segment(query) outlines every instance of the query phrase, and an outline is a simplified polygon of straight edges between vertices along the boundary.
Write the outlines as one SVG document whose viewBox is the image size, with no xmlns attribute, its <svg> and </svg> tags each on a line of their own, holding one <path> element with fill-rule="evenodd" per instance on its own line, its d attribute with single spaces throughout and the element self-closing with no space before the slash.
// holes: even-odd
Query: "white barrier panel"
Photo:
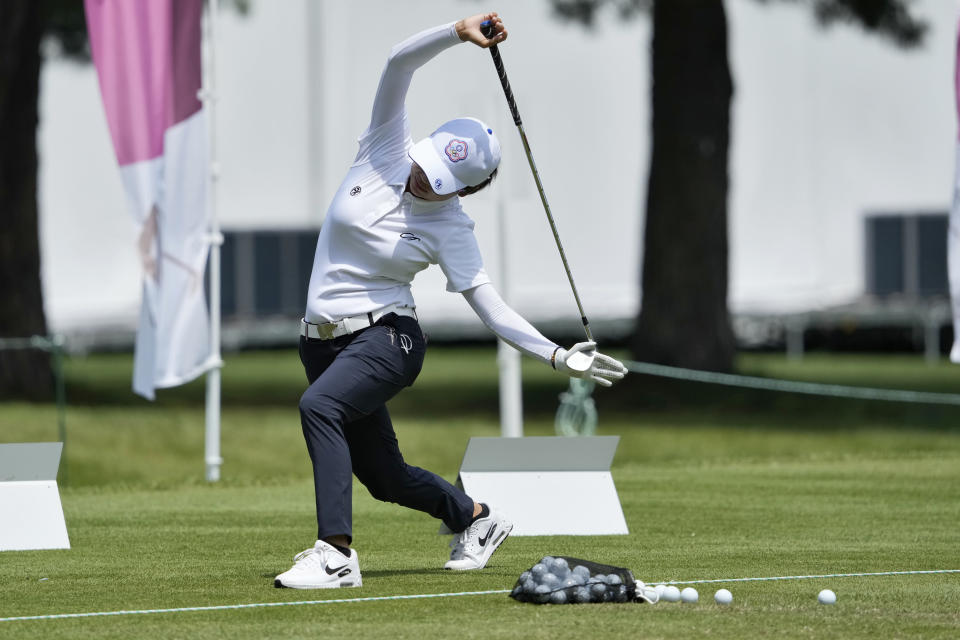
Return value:
<svg viewBox="0 0 960 640">
<path fill-rule="evenodd" d="M 500 511 L 514 523 L 512 535 L 525 536 L 548 535 L 586 535 L 627 534 L 628 530 L 610 471 L 610 467 L 619 441 L 619 436 L 585 437 L 470 438 L 456 484 L 476 501 L 486 503 Z M 442 527 L 440 533 L 451 533 L 446 527 Z"/>
<path fill-rule="evenodd" d="M 70 545 L 56 479 L 63 443 L 32 443 L 0 444 L 0 551 L 50 549 L 69 549 Z"/>
</svg>

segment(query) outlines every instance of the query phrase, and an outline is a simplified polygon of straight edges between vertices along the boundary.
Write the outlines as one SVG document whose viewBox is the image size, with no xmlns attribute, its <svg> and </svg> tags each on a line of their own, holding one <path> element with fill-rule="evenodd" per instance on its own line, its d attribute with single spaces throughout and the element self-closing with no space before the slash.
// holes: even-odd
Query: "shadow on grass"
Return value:
<svg viewBox="0 0 960 640">
<path fill-rule="evenodd" d="M 424 576 L 429 575 L 437 576 L 446 575 L 450 575 L 450 571 L 444 569 L 430 568 L 415 568 L 413 569 L 373 570 L 363 570 L 362 575 L 366 578 L 377 578 L 410 575 Z M 289 567 L 270 572 L 264 572 L 260 574 L 261 578 L 273 580 L 278 575 L 286 571 Z"/>
</svg>

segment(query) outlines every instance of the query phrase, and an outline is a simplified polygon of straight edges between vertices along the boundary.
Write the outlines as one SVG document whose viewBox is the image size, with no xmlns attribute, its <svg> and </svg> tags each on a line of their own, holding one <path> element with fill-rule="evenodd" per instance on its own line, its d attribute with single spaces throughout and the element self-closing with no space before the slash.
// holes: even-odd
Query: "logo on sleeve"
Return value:
<svg viewBox="0 0 960 640">
<path fill-rule="evenodd" d="M 444 151 L 451 162 L 455 163 L 466 159 L 468 155 L 468 146 L 466 142 L 458 139 L 452 139 L 447 145 Z"/>
<path fill-rule="evenodd" d="M 351 196 L 355 196 L 359 194 L 361 191 L 361 186 L 357 185 L 352 188 L 349 192 Z"/>
</svg>

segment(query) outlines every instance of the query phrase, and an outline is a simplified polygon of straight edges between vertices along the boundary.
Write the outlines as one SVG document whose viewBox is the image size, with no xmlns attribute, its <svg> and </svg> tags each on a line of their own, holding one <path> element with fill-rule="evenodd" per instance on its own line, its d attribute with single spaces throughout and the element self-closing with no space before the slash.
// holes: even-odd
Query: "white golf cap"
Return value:
<svg viewBox="0 0 960 640">
<path fill-rule="evenodd" d="M 433 191 L 439 195 L 446 195 L 469 186 L 475 186 L 486 180 L 499 165 L 501 157 L 500 144 L 492 129 L 480 120 L 473 118 L 459 118 L 444 123 L 428 137 L 416 143 L 409 152 L 411 159 L 419 165 L 429 179 Z"/>
</svg>

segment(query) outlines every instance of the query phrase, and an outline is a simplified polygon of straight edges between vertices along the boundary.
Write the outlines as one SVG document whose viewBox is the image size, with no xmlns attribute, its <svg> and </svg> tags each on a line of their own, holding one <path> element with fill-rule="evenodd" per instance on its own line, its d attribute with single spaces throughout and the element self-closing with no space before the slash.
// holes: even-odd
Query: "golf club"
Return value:
<svg viewBox="0 0 960 640">
<path fill-rule="evenodd" d="M 576 287 L 558 233 L 532 154 L 528 140 L 522 125 L 521 119 L 497 45 L 493 45 L 489 49 L 514 121 L 519 132 L 526 156 L 529 164 L 564 266 L 577 305 L 581 316 L 581 320 L 588 340 L 593 342 L 594 340 Z M 481 33 L 489 39 L 494 35 L 494 29 L 491 21 L 486 21 L 481 24 Z"/>
</svg>

